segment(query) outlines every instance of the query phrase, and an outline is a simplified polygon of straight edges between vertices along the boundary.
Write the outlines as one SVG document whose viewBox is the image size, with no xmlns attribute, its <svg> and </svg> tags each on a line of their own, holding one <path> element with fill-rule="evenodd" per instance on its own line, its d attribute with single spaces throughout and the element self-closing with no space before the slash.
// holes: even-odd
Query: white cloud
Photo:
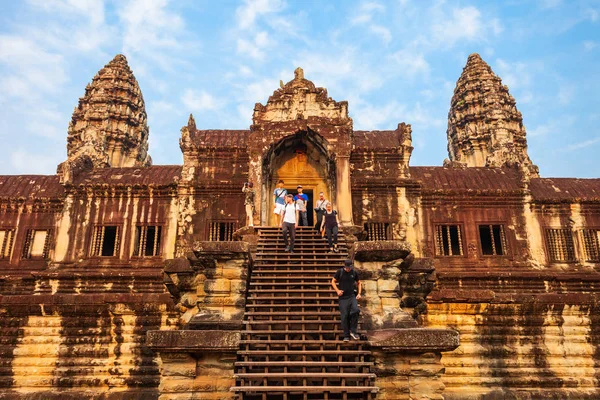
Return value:
<svg viewBox="0 0 600 400">
<path fill-rule="evenodd" d="M 237 27 L 242 30 L 253 28 L 258 17 L 269 14 L 278 12 L 284 8 L 284 3 L 280 0 L 244 0 L 244 4 L 236 9 Z"/>
<path fill-rule="evenodd" d="M 413 77 L 416 75 L 422 75 L 426 77 L 429 73 L 430 69 L 430 65 L 425 59 L 423 54 L 419 53 L 413 53 L 407 50 L 402 50 L 393 54 L 392 58 L 395 60 L 396 65 L 400 70 L 401 73 Z"/>
<path fill-rule="evenodd" d="M 177 112 L 176 108 L 172 103 L 165 101 L 153 101 L 148 104 L 148 113 L 149 117 L 154 117 L 159 118 L 161 114 L 168 113 Z"/>
<path fill-rule="evenodd" d="M 433 110 L 425 109 L 418 101 L 414 107 L 410 108 L 395 101 L 391 101 L 383 105 L 374 105 L 364 102 L 359 103 L 352 114 L 353 119 L 355 123 L 355 129 L 373 130 L 384 129 L 394 129 L 398 123 L 404 121 L 423 129 L 431 127 L 442 129 L 447 120 L 432 118 Z"/>
<path fill-rule="evenodd" d="M 598 43 L 594 41 L 590 40 L 587 40 L 583 42 L 583 47 L 585 51 L 591 51 L 597 47 L 598 45 Z"/>
<path fill-rule="evenodd" d="M 166 10 L 168 0 L 130 0 L 119 10 L 118 14 L 125 28 L 123 39 L 123 47 L 125 51 L 140 52 L 149 47 L 164 47 L 173 46 L 178 47 L 178 43 L 173 36 L 173 33 L 179 31 L 184 25 L 182 17 Z"/>
<path fill-rule="evenodd" d="M 198 42 L 185 41 L 186 34 L 184 18 L 169 8 L 170 0 L 129 0 L 125 2 L 117 2 L 117 13 L 123 27 L 122 40 L 122 48 L 132 65 L 136 65 L 136 69 L 140 75 L 144 75 L 143 64 L 148 64 L 166 71 L 173 71 L 175 66 L 182 67 L 185 63 L 180 53 L 184 49 L 188 54 L 198 47 Z"/>
<path fill-rule="evenodd" d="M 540 0 L 540 7 L 543 9 L 550 9 L 559 7 L 562 3 L 562 0 Z"/>
<path fill-rule="evenodd" d="M 253 75 L 253 74 L 252 70 L 249 67 L 242 65 L 238 68 L 240 76 L 249 77 Z"/>
<path fill-rule="evenodd" d="M 34 7 L 49 12 L 54 12 L 72 14 L 77 14 L 86 18 L 94 25 L 99 25 L 104 23 L 105 12 L 104 12 L 105 0 L 28 0 L 28 3 Z"/>
<path fill-rule="evenodd" d="M 355 129 L 362 130 L 368 130 L 389 129 L 396 121 L 396 125 L 404 113 L 405 107 L 395 101 L 393 101 L 382 106 L 380 105 L 375 106 L 370 104 L 355 105 L 352 115 L 354 122 Z"/>
<path fill-rule="evenodd" d="M 40 174 L 48 174 L 54 172 L 62 157 L 56 154 L 50 155 L 46 152 L 30 152 L 24 149 L 20 148 L 10 154 L 10 163 L 15 173 Z"/>
<path fill-rule="evenodd" d="M 188 110 L 192 112 L 200 112 L 220 109 L 222 106 L 222 102 L 203 90 L 199 92 L 192 89 L 186 89 L 181 97 L 181 101 Z"/>
<path fill-rule="evenodd" d="M 496 36 L 500 34 L 504 31 L 504 27 L 503 26 L 498 18 L 495 18 L 490 21 L 490 25 L 492 29 L 492 31 Z"/>
<path fill-rule="evenodd" d="M 586 18 L 593 22 L 599 21 L 598 20 L 600 16 L 600 12 L 598 10 L 591 8 L 589 8 L 585 10 Z"/>
<path fill-rule="evenodd" d="M 371 22 L 373 15 L 377 12 L 381 12 L 385 11 L 385 7 L 381 4 L 376 2 L 363 2 L 358 8 L 352 18 L 350 18 L 350 22 L 355 25 L 365 24 Z"/>
<path fill-rule="evenodd" d="M 496 73 L 502 80 L 503 84 L 507 85 L 510 91 L 521 90 L 528 88 L 531 84 L 531 71 L 533 70 L 533 66 L 523 62 L 510 63 L 502 59 L 496 59 Z"/>
<path fill-rule="evenodd" d="M 252 40 L 247 40 L 241 38 L 237 40 L 237 51 L 239 54 L 246 55 L 256 60 L 263 60 L 265 57 L 265 49 L 270 45 L 270 40 L 267 32 L 261 31 L 256 34 Z"/>
<path fill-rule="evenodd" d="M 600 137 L 598 137 L 591 139 L 576 143 L 571 144 L 567 146 L 566 145 L 566 150 L 569 151 L 580 150 L 578 149 L 586 148 L 593 145 L 600 143 Z"/>
<path fill-rule="evenodd" d="M 389 29 L 379 25 L 371 25 L 370 28 L 371 32 L 380 37 L 381 39 L 386 45 L 390 43 L 392 39 L 392 35 Z"/>
<path fill-rule="evenodd" d="M 0 65 L 4 64 L 9 73 L 0 78 L 0 87 L 4 93 L 16 97 L 22 97 L 26 98 L 37 97 L 37 92 L 54 92 L 68 80 L 65 68 L 63 56 L 47 50 L 39 46 L 33 41 L 26 37 L 15 35 L 0 35 Z"/>
<path fill-rule="evenodd" d="M 559 89 L 558 98 L 560 104 L 563 105 L 568 105 L 573 99 L 575 95 L 575 88 L 571 85 L 561 85 Z"/>
<path fill-rule="evenodd" d="M 576 121 L 576 118 L 570 115 L 566 115 L 559 118 L 553 119 L 539 125 L 531 129 L 528 129 L 527 132 L 528 136 L 533 137 L 538 137 L 547 136 L 555 132 L 563 132 L 568 131 Z"/>
<path fill-rule="evenodd" d="M 462 8 L 453 8 L 450 18 L 441 18 L 436 24 L 432 26 L 432 33 L 434 41 L 451 46 L 462 40 L 471 41 L 477 41 L 482 39 L 485 30 L 480 11 L 476 7 L 471 6 Z"/>
<path fill-rule="evenodd" d="M 529 91 L 526 91 L 522 93 L 521 94 L 517 100 L 518 103 L 521 104 L 527 104 L 531 103 L 534 99 L 534 98 L 533 94 Z"/>
</svg>

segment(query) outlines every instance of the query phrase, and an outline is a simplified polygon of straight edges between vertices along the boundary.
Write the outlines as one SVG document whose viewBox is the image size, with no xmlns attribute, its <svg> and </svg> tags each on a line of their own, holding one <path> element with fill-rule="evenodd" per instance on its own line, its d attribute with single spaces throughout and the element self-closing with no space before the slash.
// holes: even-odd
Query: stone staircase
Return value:
<svg viewBox="0 0 600 400">
<path fill-rule="evenodd" d="M 340 253 L 328 253 L 327 241 L 316 233 L 312 227 L 301 227 L 297 229 L 295 253 L 285 252 L 280 229 L 264 227 L 259 229 L 259 242 L 250 281 L 240 348 L 235 366 L 236 385 L 233 389 L 241 399 L 373 399 L 378 389 L 374 385 L 375 375 L 369 371 L 373 365 L 369 348 L 366 340 L 343 342 L 337 298 L 330 284 L 333 274 L 342 267 L 347 255 L 344 236 L 340 234 Z"/>
</svg>

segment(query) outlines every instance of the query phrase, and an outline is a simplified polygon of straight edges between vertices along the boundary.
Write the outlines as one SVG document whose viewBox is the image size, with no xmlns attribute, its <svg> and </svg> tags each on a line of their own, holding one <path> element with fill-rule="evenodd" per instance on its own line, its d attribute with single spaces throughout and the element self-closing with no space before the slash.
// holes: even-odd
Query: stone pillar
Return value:
<svg viewBox="0 0 600 400">
<path fill-rule="evenodd" d="M 147 345 L 158 353 L 161 360 L 161 378 L 159 388 L 159 400 L 191 399 L 222 400 L 235 400 L 235 393 L 231 392 L 230 388 L 235 385 L 234 370 L 234 364 L 241 336 L 239 332 L 231 331 L 205 331 L 179 330 L 177 331 L 148 331 L 147 336 Z"/>
<path fill-rule="evenodd" d="M 394 329 L 374 331 L 369 333 L 369 339 L 375 364 L 373 371 L 377 376 L 375 384 L 380 390 L 376 399 L 388 400 L 405 399 L 417 399 L 444 400 L 443 393 L 445 387 L 441 379 L 445 371 L 441 362 L 442 352 L 454 350 L 459 346 L 459 335 L 457 331 L 449 329 L 409 328 L 405 329 Z"/>
<path fill-rule="evenodd" d="M 336 159 L 336 195 L 337 209 L 339 214 L 340 222 L 345 226 L 353 225 L 352 208 L 351 186 L 350 181 L 350 155 L 338 155 Z"/>
</svg>

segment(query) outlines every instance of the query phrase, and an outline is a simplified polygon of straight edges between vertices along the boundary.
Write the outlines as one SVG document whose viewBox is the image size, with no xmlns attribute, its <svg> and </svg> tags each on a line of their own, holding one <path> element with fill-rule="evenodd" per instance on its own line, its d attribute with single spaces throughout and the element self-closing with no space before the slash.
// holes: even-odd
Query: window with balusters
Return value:
<svg viewBox="0 0 600 400">
<path fill-rule="evenodd" d="M 146 257 L 159 256 L 161 253 L 161 240 L 162 226 L 136 226 L 134 249 L 134 256 L 139 257 Z"/>
<path fill-rule="evenodd" d="M 120 226 L 107 225 L 105 226 L 96 226 L 94 230 L 91 249 L 91 256 L 100 257 L 115 257 L 119 255 L 120 241 Z"/>
<path fill-rule="evenodd" d="M 14 237 L 15 229 L 0 229 L 0 259 L 5 259 L 10 258 L 13 246 Z"/>
<path fill-rule="evenodd" d="M 460 225 L 436 225 L 436 254 L 439 256 L 464 256 L 462 230 Z"/>
<path fill-rule="evenodd" d="M 207 236 L 209 241 L 233 241 L 233 234 L 237 228 L 237 221 L 213 221 L 208 222 L 208 232 Z"/>
<path fill-rule="evenodd" d="M 481 250 L 482 255 L 487 256 L 502 256 L 507 254 L 507 243 L 505 234 L 504 225 L 479 225 L 479 231 Z"/>
<path fill-rule="evenodd" d="M 592 262 L 600 262 L 600 229 L 584 229 L 580 231 L 580 236 L 583 244 L 584 252 L 584 257 L 585 261 Z"/>
<path fill-rule="evenodd" d="M 386 222 L 370 222 L 364 224 L 364 228 L 367 233 L 367 241 L 374 241 L 389 240 L 391 239 L 390 224 Z"/>
<path fill-rule="evenodd" d="M 50 243 L 52 235 L 52 229 L 28 229 L 25 238 L 22 256 L 23 259 L 47 259 L 49 255 Z"/>
<path fill-rule="evenodd" d="M 571 262 L 576 261 L 575 252 L 575 247 L 573 233 L 570 229 L 546 229 L 545 231 L 546 243 L 549 257 L 551 262 Z"/>
</svg>

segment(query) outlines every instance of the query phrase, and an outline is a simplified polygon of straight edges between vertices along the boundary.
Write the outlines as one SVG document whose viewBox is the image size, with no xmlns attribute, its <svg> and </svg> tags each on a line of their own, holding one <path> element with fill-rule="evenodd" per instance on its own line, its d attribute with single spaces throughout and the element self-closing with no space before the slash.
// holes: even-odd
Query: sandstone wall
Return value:
<svg viewBox="0 0 600 400">
<path fill-rule="evenodd" d="M 511 302 L 500 303 L 470 299 L 456 299 L 429 303 L 427 315 L 422 318 L 426 327 L 451 327 L 460 331 L 461 345 L 454 351 L 443 355 L 442 362 L 446 370 L 442 380 L 446 386 L 445 399 L 494 399 L 515 398 L 596 399 L 600 394 L 598 386 L 600 351 L 599 307 L 596 297 L 580 298 L 573 296 L 548 295 Z"/>
</svg>

